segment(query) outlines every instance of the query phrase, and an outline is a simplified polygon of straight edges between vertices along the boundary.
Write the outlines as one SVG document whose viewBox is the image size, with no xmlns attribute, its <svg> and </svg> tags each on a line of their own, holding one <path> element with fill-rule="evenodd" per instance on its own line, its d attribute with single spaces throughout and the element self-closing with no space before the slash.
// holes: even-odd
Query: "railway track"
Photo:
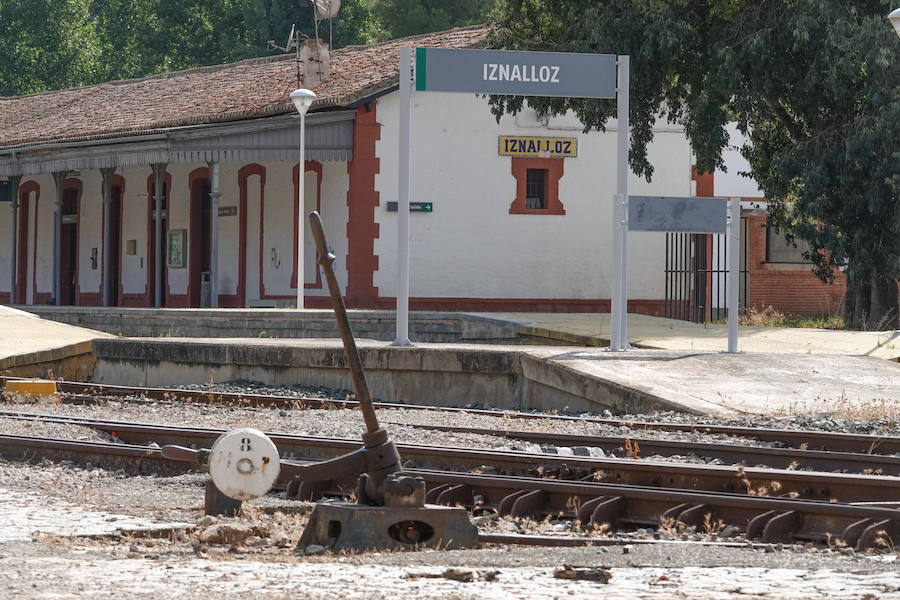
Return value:
<svg viewBox="0 0 900 600">
<path fill-rule="evenodd" d="M 428 503 L 459 504 L 484 510 L 489 506 L 501 515 L 539 519 L 549 515 L 575 519 L 586 529 L 611 527 L 693 527 L 713 534 L 725 524 L 740 528 L 748 538 L 768 543 L 804 541 L 824 542 L 837 540 L 858 550 L 875 546 L 900 534 L 900 509 L 876 505 L 843 503 L 667 489 L 633 485 L 615 485 L 591 481 L 573 481 L 504 475 L 489 475 L 410 468 L 409 472 L 426 480 Z M 183 470 L 188 464 L 165 460 L 160 449 L 150 446 L 52 440 L 15 436 L 0 436 L 0 450 L 5 456 L 30 459 L 44 458 L 148 472 L 169 472 Z M 293 468 L 303 462 L 287 460 L 282 463 L 282 482 L 291 481 Z"/>
<path fill-rule="evenodd" d="M 711 465 L 626 459 L 571 456 L 409 444 L 396 444 L 403 458 L 422 468 L 468 472 L 490 470 L 498 474 L 564 479 L 583 479 L 612 484 L 629 484 L 660 488 L 700 490 L 849 502 L 888 502 L 900 499 L 900 479 L 886 476 L 866 476 L 838 473 Z M 9 411 L 0 411 L 0 416 L 18 420 L 77 425 L 106 433 L 125 443 L 135 445 L 178 445 L 196 448 L 208 447 L 226 430 L 92 419 L 59 415 L 19 414 Z M 281 457 L 308 460 L 330 459 L 358 448 L 360 442 L 353 440 L 267 433 L 276 445 Z M 853 455 L 858 460 L 866 460 L 871 457 Z"/>
<path fill-rule="evenodd" d="M 822 431 L 643 421 L 538 413 L 526 413 L 480 409 L 374 402 L 375 407 L 409 410 L 423 410 L 448 413 L 464 413 L 505 419 L 513 422 L 534 420 L 563 421 L 627 428 L 634 431 L 653 431 L 719 435 L 758 440 L 800 450 L 891 456 L 900 459 L 900 436 L 886 436 Z M 229 406 L 326 409 L 331 408 L 358 408 L 358 403 L 352 399 L 341 400 L 290 396 L 187 390 L 174 388 L 134 387 L 63 381 L 57 381 L 57 387 L 61 394 L 61 401 L 76 404 L 90 404 L 111 397 L 126 401 L 154 400 L 158 401 L 204 403 Z M 482 429 L 479 433 L 554 445 L 583 446 L 599 436 L 574 436 L 513 430 L 505 427 L 498 429 Z M 454 431 L 453 427 L 437 425 L 405 425 L 437 430 Z M 620 444 L 625 437 L 609 438 L 611 444 Z M 22 378 L 0 377 L 0 382 Z M 647 439 L 641 437 L 640 441 L 643 445 Z"/>
<path fill-rule="evenodd" d="M 672 456 L 690 454 L 747 464 L 765 463 L 792 467 L 787 469 L 708 465 L 601 457 L 398 444 L 406 470 L 426 480 L 428 503 L 466 506 L 507 516 L 539 519 L 550 516 L 574 519 L 585 528 L 674 527 L 714 531 L 726 524 L 745 532 L 746 537 L 766 542 L 834 540 L 863 550 L 900 535 L 900 479 L 870 473 L 900 474 L 900 456 L 885 454 L 900 450 L 900 438 L 821 432 L 643 422 L 550 415 L 537 415 L 469 409 L 452 409 L 380 403 L 378 407 L 463 412 L 514 420 L 544 418 L 624 427 L 641 432 L 675 431 L 734 436 L 777 443 L 781 448 L 637 438 L 644 455 Z M 63 460 L 144 472 L 172 473 L 193 467 L 163 457 L 159 445 L 207 448 L 224 430 L 4 411 L 0 417 L 87 427 L 107 433 L 116 443 L 94 443 L 0 435 L 0 453 L 10 458 Z M 141 388 L 58 382 L 63 402 L 88 404 L 110 399 L 139 402 L 194 402 L 249 407 L 315 408 L 356 407 L 356 401 Z M 359 448 L 359 441 L 269 433 L 283 459 L 280 487 L 289 498 L 312 499 L 353 489 L 355 481 L 326 481 L 309 484 L 296 478 L 301 465 L 342 455 Z M 507 437 L 547 446 L 572 448 L 601 448 L 607 453 L 629 448 L 635 458 L 637 452 L 631 438 L 493 429 L 403 424 L 408 427 Z M 867 472 L 863 475 L 828 472 L 836 470 Z"/>
</svg>

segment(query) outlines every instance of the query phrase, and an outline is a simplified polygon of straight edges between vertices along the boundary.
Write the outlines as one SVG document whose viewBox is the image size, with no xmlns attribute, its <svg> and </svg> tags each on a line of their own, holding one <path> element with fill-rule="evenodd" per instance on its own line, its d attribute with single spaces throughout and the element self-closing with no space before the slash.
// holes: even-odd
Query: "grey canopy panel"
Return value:
<svg viewBox="0 0 900 600">
<path fill-rule="evenodd" d="M 226 162 L 279 161 L 297 161 L 299 157 L 299 117 L 294 114 L 243 122 L 178 128 L 166 132 L 112 139 L 37 145 L 8 152 L 0 151 L 0 176 L 22 175 L 154 164 L 214 161 Z M 355 111 L 308 114 L 305 147 L 305 160 L 332 161 L 348 161 L 352 159 Z"/>
</svg>

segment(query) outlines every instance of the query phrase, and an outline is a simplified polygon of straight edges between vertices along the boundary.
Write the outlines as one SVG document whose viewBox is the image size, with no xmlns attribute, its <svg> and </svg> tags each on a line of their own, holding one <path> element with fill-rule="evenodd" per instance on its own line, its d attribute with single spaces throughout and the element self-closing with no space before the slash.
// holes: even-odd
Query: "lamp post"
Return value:
<svg viewBox="0 0 900 600">
<path fill-rule="evenodd" d="M 300 88 L 290 94 L 291 99 L 300 116 L 300 158 L 298 180 L 298 223 L 296 267 L 297 267 L 297 310 L 304 309 L 304 283 L 303 260 L 304 200 L 305 149 L 305 115 L 317 95 L 308 89 Z"/>
<path fill-rule="evenodd" d="M 892 24 L 898 36 L 900 36 L 900 8 L 896 8 L 889 14 L 888 18 Z"/>
</svg>

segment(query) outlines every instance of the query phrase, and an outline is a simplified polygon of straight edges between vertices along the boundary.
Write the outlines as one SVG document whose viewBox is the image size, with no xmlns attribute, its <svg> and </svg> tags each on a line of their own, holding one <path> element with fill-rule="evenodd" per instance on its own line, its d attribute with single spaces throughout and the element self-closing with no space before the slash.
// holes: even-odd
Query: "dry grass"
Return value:
<svg viewBox="0 0 900 600">
<path fill-rule="evenodd" d="M 845 329 L 844 317 L 836 314 L 814 316 L 798 315 L 786 315 L 771 306 L 762 308 L 756 307 L 750 307 L 742 310 L 739 319 L 739 324 L 747 326 L 803 328 L 836 329 Z"/>
<path fill-rule="evenodd" d="M 810 402 L 805 401 L 795 402 L 774 412 L 775 416 L 814 415 L 818 414 L 849 421 L 871 421 L 876 420 L 892 422 L 900 425 L 900 399 L 878 398 L 866 401 L 852 400 L 842 391 L 839 397 L 833 399 L 817 398 Z"/>
</svg>

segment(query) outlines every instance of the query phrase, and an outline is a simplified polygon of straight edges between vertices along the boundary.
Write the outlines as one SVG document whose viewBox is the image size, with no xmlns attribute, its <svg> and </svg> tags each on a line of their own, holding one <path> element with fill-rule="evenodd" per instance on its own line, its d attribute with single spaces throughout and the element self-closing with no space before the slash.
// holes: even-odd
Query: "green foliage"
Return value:
<svg viewBox="0 0 900 600">
<path fill-rule="evenodd" d="M 91 2 L 87 0 L 17 0 L 13 2 L 0 2 L 0 46 L 3 50 L 0 56 L 0 96 L 32 93 L 75 85 L 95 79 L 100 71 L 98 59 L 100 54 L 94 24 L 89 12 Z"/>
<path fill-rule="evenodd" d="M 684 124 L 702 172 L 724 167 L 721 154 L 727 143 L 726 122 L 735 121 L 752 142 L 743 151 L 772 208 L 769 222 L 810 243 L 816 275 L 829 282 L 836 268 L 845 268 L 848 277 L 847 322 L 854 327 L 900 324 L 896 284 L 900 271 L 900 42 L 886 18 L 891 6 L 889 0 L 597 0 L 501 0 L 494 14 L 497 24 L 493 42 L 504 48 L 623 54 L 631 55 L 631 106 L 632 140 L 629 159 L 633 170 L 649 179 L 654 171 L 645 154 L 657 116 Z M 611 101 L 529 98 L 532 107 L 553 114 L 573 109 L 587 128 L 601 128 L 616 111 Z M 491 103 L 496 116 L 522 109 L 521 97 L 493 97 Z"/>
<path fill-rule="evenodd" d="M 312 4 L 306 0 L 15 0 L 0 3 L 0 44 L 5 49 L 0 58 L 0 95 L 17 95 L 221 63 L 273 54 L 266 48 L 268 39 L 284 45 L 293 23 L 298 23 L 303 36 L 315 36 Z M 369 43 L 375 39 L 376 24 L 369 5 L 372 0 L 343 0 L 339 15 L 333 22 L 333 46 Z M 319 24 L 319 36 L 329 40 L 329 23 Z"/>
<path fill-rule="evenodd" d="M 380 26 L 382 39 L 390 39 L 443 30 L 458 26 L 483 23 L 496 2 L 492 0 L 397 0 L 373 0 L 373 11 Z"/>
<path fill-rule="evenodd" d="M 104 51 L 102 62 L 106 67 L 103 79 L 117 79 L 234 61 L 273 54 L 265 48 L 268 40 L 275 40 L 278 45 L 285 45 L 292 24 L 297 23 L 302 34 L 311 37 L 316 34 L 312 6 L 307 0 L 168 0 L 95 0 L 99 33 Z M 371 42 L 373 27 L 369 10 L 363 0 L 343 0 L 339 16 L 333 23 L 334 47 Z M 319 36 L 329 40 L 328 22 L 319 24 Z"/>
<path fill-rule="evenodd" d="M 0 0 L 0 44 L 5 49 L 0 58 L 0 96 L 17 95 L 222 63 L 272 54 L 266 47 L 269 39 L 283 46 L 294 23 L 304 36 L 315 37 L 314 8 L 309 0 Z M 319 38 L 332 41 L 335 48 L 482 22 L 495 0 L 342 0 L 337 19 L 319 22 Z"/>
</svg>

